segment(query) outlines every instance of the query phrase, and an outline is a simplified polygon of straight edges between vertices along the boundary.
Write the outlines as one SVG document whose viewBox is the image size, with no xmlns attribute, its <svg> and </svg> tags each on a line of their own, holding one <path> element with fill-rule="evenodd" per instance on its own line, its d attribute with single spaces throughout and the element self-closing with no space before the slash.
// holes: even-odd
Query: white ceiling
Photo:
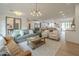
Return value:
<svg viewBox="0 0 79 59">
<path fill-rule="evenodd" d="M 75 8 L 75 4 L 59 3 L 39 3 L 38 6 L 38 10 L 39 8 L 42 13 L 42 16 L 37 18 L 41 19 L 48 19 L 55 18 L 53 19 L 57 18 L 61 18 L 64 16 L 60 15 L 62 14 L 58 12 L 61 11 L 63 11 L 65 17 L 73 17 L 74 16 Z M 18 3 L 14 4 L 16 3 L 11 4 L 13 3 L 5 4 L 1 4 L 0 2 L 0 16 L 3 15 L 7 15 L 5 16 L 11 15 L 9 16 L 14 15 L 14 14 L 10 12 L 10 10 L 14 10 L 22 12 L 24 14 L 22 16 L 27 18 L 34 19 L 37 17 L 34 17 L 30 15 L 31 11 L 31 10 L 35 8 L 35 4 L 33 3 L 24 3 L 26 4 L 22 3 Z"/>
</svg>

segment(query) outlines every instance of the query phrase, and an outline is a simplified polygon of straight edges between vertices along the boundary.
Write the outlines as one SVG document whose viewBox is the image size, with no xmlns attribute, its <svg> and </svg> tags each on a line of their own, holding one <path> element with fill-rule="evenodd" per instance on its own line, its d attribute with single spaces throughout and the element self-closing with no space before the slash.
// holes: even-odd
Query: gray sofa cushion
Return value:
<svg viewBox="0 0 79 59">
<path fill-rule="evenodd" d="M 24 35 L 29 34 L 29 30 L 23 30 Z"/>
</svg>

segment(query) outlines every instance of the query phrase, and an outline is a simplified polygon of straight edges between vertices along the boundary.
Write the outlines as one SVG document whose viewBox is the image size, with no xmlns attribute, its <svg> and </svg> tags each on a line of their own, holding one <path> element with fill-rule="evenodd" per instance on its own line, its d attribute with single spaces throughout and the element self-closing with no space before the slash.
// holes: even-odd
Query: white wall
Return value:
<svg viewBox="0 0 79 59">
<path fill-rule="evenodd" d="M 5 17 L 3 16 L 1 16 L 0 21 L 0 33 L 5 36 L 6 33 L 4 32 L 6 31 L 5 24 L 6 24 L 5 21 Z"/>
<path fill-rule="evenodd" d="M 76 5 L 75 8 L 75 19 L 76 27 L 76 31 L 66 31 L 66 35 L 65 33 L 66 37 L 66 39 L 65 37 L 66 41 L 68 41 L 79 44 L 79 5 Z"/>
<path fill-rule="evenodd" d="M 27 29 L 28 25 L 26 17 L 22 17 L 21 20 L 22 18 L 21 22 L 22 20 L 22 29 Z"/>
<path fill-rule="evenodd" d="M 0 34 L 3 34 L 1 35 L 5 36 L 5 22 L 4 18 L 5 20 L 4 16 L 1 16 L 0 19 Z M 2 37 L 0 36 L 0 50 L 4 45 L 3 41 L 4 43 L 4 41 Z"/>
</svg>

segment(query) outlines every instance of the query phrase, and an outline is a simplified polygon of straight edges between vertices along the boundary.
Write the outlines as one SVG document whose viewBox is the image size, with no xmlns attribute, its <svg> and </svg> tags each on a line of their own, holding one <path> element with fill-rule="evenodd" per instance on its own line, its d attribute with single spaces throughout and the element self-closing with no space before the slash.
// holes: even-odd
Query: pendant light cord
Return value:
<svg viewBox="0 0 79 59">
<path fill-rule="evenodd" d="M 37 0 L 36 1 L 36 13 L 37 11 Z"/>
</svg>

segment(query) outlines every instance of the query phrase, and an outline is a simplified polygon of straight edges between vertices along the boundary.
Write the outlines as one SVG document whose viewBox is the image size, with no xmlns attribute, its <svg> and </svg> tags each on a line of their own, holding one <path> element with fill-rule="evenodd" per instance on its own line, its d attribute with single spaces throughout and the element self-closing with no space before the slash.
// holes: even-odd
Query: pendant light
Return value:
<svg viewBox="0 0 79 59">
<path fill-rule="evenodd" d="M 76 26 L 75 23 L 75 19 L 73 18 L 71 26 L 71 27 L 74 31 Z"/>
<path fill-rule="evenodd" d="M 37 2 L 36 1 L 35 7 L 36 8 L 32 10 L 30 14 L 33 16 L 42 16 L 42 14 L 38 8 L 37 6 Z"/>
</svg>

